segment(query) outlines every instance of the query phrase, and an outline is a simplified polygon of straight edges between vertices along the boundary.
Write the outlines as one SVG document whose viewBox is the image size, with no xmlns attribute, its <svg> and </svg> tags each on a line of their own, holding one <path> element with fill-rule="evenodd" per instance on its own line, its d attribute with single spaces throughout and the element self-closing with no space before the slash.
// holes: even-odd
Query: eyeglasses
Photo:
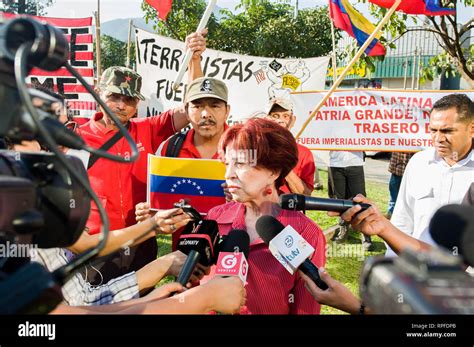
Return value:
<svg viewBox="0 0 474 347">
<path fill-rule="evenodd" d="M 74 121 L 68 121 L 63 125 L 67 128 L 72 131 L 75 131 L 78 126 L 78 123 Z"/>
</svg>

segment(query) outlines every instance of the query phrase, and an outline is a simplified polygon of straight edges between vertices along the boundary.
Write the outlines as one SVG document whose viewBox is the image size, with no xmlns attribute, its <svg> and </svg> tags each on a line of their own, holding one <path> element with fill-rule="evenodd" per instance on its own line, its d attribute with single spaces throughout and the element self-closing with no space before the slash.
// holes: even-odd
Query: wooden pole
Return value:
<svg viewBox="0 0 474 347">
<path fill-rule="evenodd" d="M 127 52 L 126 67 L 130 69 L 130 65 L 131 43 L 132 30 L 133 22 L 131 18 L 129 21 L 128 42 L 127 47 Z"/>
<path fill-rule="evenodd" d="M 101 58 L 101 50 L 100 41 L 101 43 L 100 37 L 101 33 L 100 26 L 100 0 L 97 0 L 97 11 L 93 14 L 95 15 L 96 29 L 96 55 L 97 77 L 97 84 L 99 81 L 102 73 Z"/>
<path fill-rule="evenodd" d="M 341 74 L 333 85 L 316 107 L 312 112 L 299 131 L 296 136 L 296 139 L 298 139 L 316 114 L 337 88 L 343 80 L 345 76 L 350 70 L 352 67 L 382 28 L 390 18 L 393 13 L 398 7 L 402 0 L 396 0 L 384 17 L 376 27 L 372 33 L 366 41 L 360 48 L 356 54 L 345 68 Z"/>
<path fill-rule="evenodd" d="M 336 52 L 335 33 L 334 24 L 331 18 L 330 19 L 331 26 L 332 46 L 332 56 L 333 76 L 333 85 L 337 79 L 337 61 Z"/>
</svg>

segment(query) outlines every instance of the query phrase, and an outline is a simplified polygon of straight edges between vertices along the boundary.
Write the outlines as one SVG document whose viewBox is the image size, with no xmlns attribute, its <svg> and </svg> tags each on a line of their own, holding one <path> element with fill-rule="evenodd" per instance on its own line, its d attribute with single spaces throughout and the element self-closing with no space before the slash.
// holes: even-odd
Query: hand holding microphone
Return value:
<svg viewBox="0 0 474 347">
<path fill-rule="evenodd" d="M 300 234 L 295 231 L 291 226 L 284 227 L 278 220 L 271 216 L 266 215 L 260 217 L 256 223 L 256 230 L 258 234 L 269 247 L 269 249 L 277 260 L 292 274 L 297 270 L 300 270 L 308 276 L 320 288 L 324 290 L 328 288 L 327 284 L 321 280 L 317 267 L 308 259 L 314 251 L 314 248 L 302 238 Z"/>
</svg>

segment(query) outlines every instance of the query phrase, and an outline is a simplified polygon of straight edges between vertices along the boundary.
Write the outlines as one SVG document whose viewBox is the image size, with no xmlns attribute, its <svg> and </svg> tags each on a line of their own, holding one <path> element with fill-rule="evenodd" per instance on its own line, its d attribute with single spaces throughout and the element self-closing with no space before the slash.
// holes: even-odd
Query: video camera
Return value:
<svg viewBox="0 0 474 347">
<path fill-rule="evenodd" d="M 432 239 L 447 250 L 439 248 L 424 252 L 419 252 L 408 249 L 404 250 L 399 256 L 394 258 L 376 257 L 371 258 L 364 264 L 360 281 L 360 287 L 361 299 L 372 312 L 378 314 L 474 314 L 474 278 L 466 272 L 466 265 L 474 266 L 474 208 L 470 206 L 448 205 L 438 210 L 433 217 L 430 224 L 430 232 Z"/>
<path fill-rule="evenodd" d="M 97 255 L 105 245 L 109 228 L 109 224 L 104 208 L 90 186 L 86 171 L 80 159 L 62 154 L 58 145 L 84 150 L 112 160 L 129 163 L 135 161 L 139 154 L 136 145 L 130 135 L 114 114 L 73 67 L 67 61 L 69 54 L 69 42 L 59 29 L 25 16 L 21 16 L 4 23 L 0 15 L 0 104 L 2 111 L 0 126 L 0 140 L 7 137 L 10 144 L 20 143 L 24 140 L 36 140 L 49 149 L 52 153 L 20 153 L 8 150 L 0 150 L 0 248 L 5 249 L 27 244 L 41 248 L 66 247 L 75 243 L 84 230 L 89 214 L 91 199 L 97 204 L 102 221 L 102 238 L 97 246 L 75 257 L 71 262 L 51 273 L 36 263 L 29 263 L 29 256 L 19 257 L 0 254 L 0 313 L 46 313 L 53 309 L 62 299 L 60 288 L 75 271 Z M 106 152 L 105 145 L 98 149 L 87 146 L 81 138 L 60 123 L 50 106 L 54 100 L 44 93 L 28 89 L 25 83 L 26 77 L 33 67 L 53 71 L 63 66 L 84 86 L 115 123 L 129 144 L 132 152 L 130 157 L 115 156 Z M 33 98 L 39 99 L 41 106 L 33 107 Z"/>
</svg>

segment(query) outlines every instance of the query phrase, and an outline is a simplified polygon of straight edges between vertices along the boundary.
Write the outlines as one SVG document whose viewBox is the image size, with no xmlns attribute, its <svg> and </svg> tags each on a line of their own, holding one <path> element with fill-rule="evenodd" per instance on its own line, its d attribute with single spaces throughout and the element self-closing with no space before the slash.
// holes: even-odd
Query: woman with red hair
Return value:
<svg viewBox="0 0 474 347">
<path fill-rule="evenodd" d="M 225 236 L 233 229 L 246 230 L 250 238 L 249 267 L 247 282 L 247 305 L 241 310 L 241 314 L 320 314 L 320 306 L 312 297 L 304 286 L 304 282 L 298 273 L 291 275 L 273 256 L 255 230 L 256 220 L 263 215 L 272 215 L 284 225 L 291 225 L 315 250 L 310 260 L 318 267 L 325 266 L 325 239 L 321 229 L 314 222 L 299 211 L 282 210 L 279 206 L 278 188 L 284 183 L 284 179 L 297 163 L 298 159 L 297 145 L 289 130 L 267 119 L 250 119 L 246 123 L 234 125 L 223 134 L 219 146 L 221 157 L 226 166 L 226 181 L 233 201 L 213 208 L 208 213 L 206 219 L 217 220 L 220 235 Z"/>
</svg>

